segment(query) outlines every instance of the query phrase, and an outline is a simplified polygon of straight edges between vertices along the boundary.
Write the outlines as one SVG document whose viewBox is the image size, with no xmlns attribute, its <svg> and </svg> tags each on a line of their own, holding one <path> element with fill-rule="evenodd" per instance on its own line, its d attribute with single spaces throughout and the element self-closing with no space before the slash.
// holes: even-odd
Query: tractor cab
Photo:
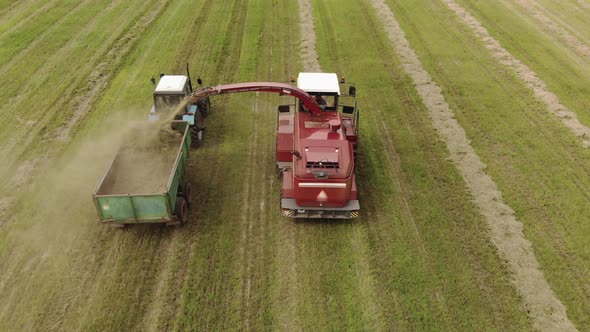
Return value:
<svg viewBox="0 0 590 332">
<path fill-rule="evenodd" d="M 155 88 L 153 94 L 154 101 L 149 114 L 149 121 L 158 121 L 162 115 L 174 112 L 174 120 L 180 120 L 188 122 L 193 146 L 198 148 L 203 138 L 204 123 L 203 119 L 208 115 L 210 108 L 210 102 L 208 97 L 200 100 L 195 104 L 187 102 L 188 98 L 193 94 L 193 88 L 191 78 L 189 74 L 188 64 L 187 66 L 187 75 L 172 75 L 160 74 L 160 81 L 156 83 L 156 79 L 152 77 L 151 81 Z M 197 83 L 202 86 L 202 81 L 198 77 Z M 172 114 L 169 118 L 172 119 Z"/>
<path fill-rule="evenodd" d="M 170 111 L 181 111 L 177 109 L 184 99 L 192 93 L 192 86 L 189 77 L 182 75 L 167 75 L 161 74 L 160 79 L 154 90 L 153 95 L 154 102 L 150 112 L 150 120 L 155 120 L 159 119 L 161 114 L 167 113 Z M 197 105 L 186 105 L 186 113 L 196 113 Z M 155 79 L 152 78 L 152 82 L 155 86 Z"/>
<path fill-rule="evenodd" d="M 188 77 L 184 75 L 163 75 L 154 90 L 154 103 L 155 111 L 159 112 L 167 110 L 172 107 L 176 107 L 184 98 L 192 93 L 192 89 L 189 83 Z"/>
</svg>

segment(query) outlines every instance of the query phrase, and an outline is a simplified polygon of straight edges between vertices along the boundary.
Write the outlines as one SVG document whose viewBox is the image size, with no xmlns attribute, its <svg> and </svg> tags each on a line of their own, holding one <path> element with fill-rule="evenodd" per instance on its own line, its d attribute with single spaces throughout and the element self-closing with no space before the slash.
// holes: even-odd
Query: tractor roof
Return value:
<svg viewBox="0 0 590 332">
<path fill-rule="evenodd" d="M 188 77 L 183 75 L 164 75 L 160 80 L 154 92 L 154 93 L 159 94 L 157 93 L 163 94 L 184 93 L 184 89 L 188 79 Z"/>
<path fill-rule="evenodd" d="M 334 94 L 340 95 L 340 88 L 338 79 L 336 73 L 299 73 L 297 81 L 297 87 L 309 93 L 325 93 Z"/>
</svg>

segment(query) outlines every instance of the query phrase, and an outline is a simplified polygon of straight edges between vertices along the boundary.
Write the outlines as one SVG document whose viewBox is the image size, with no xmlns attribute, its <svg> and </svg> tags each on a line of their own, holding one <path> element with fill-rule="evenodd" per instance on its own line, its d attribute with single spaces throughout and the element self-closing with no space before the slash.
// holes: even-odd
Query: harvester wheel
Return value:
<svg viewBox="0 0 590 332">
<path fill-rule="evenodd" d="M 182 189 L 183 196 L 186 201 L 188 207 L 189 205 L 189 208 L 192 202 L 191 196 L 192 192 L 191 185 L 189 182 L 185 182 Z"/>
<path fill-rule="evenodd" d="M 177 197 L 175 208 L 175 213 L 178 220 L 182 224 L 186 223 L 188 210 L 187 207 L 187 203 L 184 197 Z"/>
</svg>

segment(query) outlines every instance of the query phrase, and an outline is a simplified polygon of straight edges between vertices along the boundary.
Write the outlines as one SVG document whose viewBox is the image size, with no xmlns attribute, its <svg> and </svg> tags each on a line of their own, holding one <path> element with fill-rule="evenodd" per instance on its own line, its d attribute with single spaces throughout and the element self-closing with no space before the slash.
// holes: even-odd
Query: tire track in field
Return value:
<svg viewBox="0 0 590 332">
<path fill-rule="evenodd" d="M 48 121 L 49 115 L 58 113 L 58 109 L 64 108 L 64 102 L 73 104 L 74 111 L 71 118 L 62 126 L 56 129 L 54 136 L 59 141 L 68 141 L 71 131 L 83 117 L 89 113 L 95 101 L 105 89 L 121 64 L 123 59 L 133 48 L 144 30 L 161 14 L 168 2 L 164 0 L 155 11 L 151 10 L 148 15 L 143 15 L 132 28 L 124 30 L 120 38 L 112 42 L 105 43 L 105 45 L 113 45 L 110 49 L 96 51 L 94 58 L 102 59 L 94 68 L 88 79 L 88 91 L 80 96 L 61 97 L 61 101 L 54 105 L 39 121 L 34 121 L 33 125 L 42 124 Z M 36 169 L 42 158 L 35 158 L 26 161 L 18 166 L 12 183 L 8 185 L 17 188 L 28 182 Z M 21 142 L 20 146 L 26 146 L 20 152 L 24 152 L 34 139 L 39 138 L 34 135 L 30 135 L 25 142 Z M 88 24 L 91 28 L 101 16 L 96 16 L 94 20 Z M 69 41 L 60 51 L 67 49 L 72 40 Z M 55 61 L 59 61 L 63 56 L 54 56 Z M 76 88 L 80 84 L 74 84 Z M 14 140 L 15 144 L 20 141 Z M 72 90 L 71 94 L 76 93 Z"/>
<path fill-rule="evenodd" d="M 8 24 L 6 23 L 15 16 L 15 12 L 19 14 L 18 10 L 24 11 L 28 8 L 32 6 L 36 2 L 40 0 L 30 0 L 26 1 L 22 0 L 20 1 L 14 1 L 10 4 L 0 10 L 0 24 Z M 6 16 L 9 18 L 5 20 Z"/>
<path fill-rule="evenodd" d="M 46 1 L 43 5 L 36 8 L 31 14 L 27 15 L 24 19 L 20 20 L 15 24 L 11 24 L 7 29 L 0 33 L 0 40 L 6 36 L 6 35 L 19 29 L 30 22 L 32 20 L 47 12 L 58 0 L 54 0 L 50 1 Z M 29 8 L 28 6 L 24 8 Z"/>
<path fill-rule="evenodd" d="M 74 110 L 72 115 L 62 127 L 57 128 L 55 135 L 57 141 L 69 141 L 71 132 L 78 122 L 90 112 L 94 103 L 106 88 L 114 75 L 116 74 L 124 59 L 133 49 L 144 32 L 151 24 L 155 20 L 161 15 L 169 3 L 168 0 L 161 0 L 154 10 L 149 10 L 147 15 L 143 15 L 136 23 L 122 34 L 103 55 L 100 56 L 101 61 L 96 64 L 88 79 L 90 87 L 87 92 L 79 96 L 73 97 Z"/>
<path fill-rule="evenodd" d="M 135 11 L 142 14 L 137 16 L 139 17 L 133 18 L 140 22 L 144 21 L 140 17 L 152 17 L 158 15 L 157 11 L 163 11 L 165 7 L 165 2 L 161 2 L 159 6 L 155 3 L 150 6 L 141 6 L 140 11 Z M 82 284 L 86 285 L 88 284 L 82 280 L 89 280 L 89 278 L 96 280 L 98 274 L 77 273 L 80 277 L 80 279 L 75 279 L 74 287 L 78 284 Z M 86 300 L 77 297 L 79 296 L 71 296 L 70 294 L 70 298 L 76 299 L 79 303 L 80 301 L 84 302 Z M 88 288 L 83 290 L 87 295 L 90 288 L 91 291 L 91 287 Z M 58 300 L 62 300 L 63 295 L 59 294 Z M 82 266 L 86 266 L 88 269 L 86 262 L 82 262 Z M 129 28 L 134 24 L 128 24 Z M 95 267 L 91 266 L 90 271 Z M 74 264 L 74 271 L 76 267 L 76 264 Z M 60 324 L 58 320 L 56 324 Z M 141 30 L 138 34 L 141 34 Z M 99 251 L 103 253 L 103 250 Z M 125 15 L 128 11 L 123 14 Z M 131 40 L 132 38 L 126 39 Z M 130 10 L 133 11 L 133 8 Z M 101 227 L 100 225 L 97 227 Z M 95 254 L 91 254 L 91 256 Z M 140 12 L 143 11 L 143 13 Z"/>
<path fill-rule="evenodd" d="M 175 254 L 190 264 L 182 264 L 174 273 L 177 283 L 167 294 L 167 298 L 170 302 L 167 317 L 163 317 L 160 321 L 166 321 L 168 328 L 177 329 L 186 329 L 193 325 L 187 325 L 186 317 L 191 316 L 190 320 L 194 323 L 194 307 L 203 305 L 200 301 L 202 289 L 207 289 L 213 292 L 217 292 L 226 287 L 219 278 L 220 268 L 216 258 L 226 230 L 222 228 L 212 236 L 205 228 L 210 228 L 211 219 L 219 216 L 220 211 L 212 211 L 211 207 L 218 205 L 221 200 L 214 198 L 219 183 L 223 183 L 225 177 L 222 173 L 228 161 L 223 158 L 223 154 L 215 151 L 210 147 L 220 144 L 220 138 L 224 131 L 228 118 L 227 112 L 219 112 L 219 118 L 215 119 L 209 118 L 209 122 L 219 121 L 216 131 L 207 133 L 208 147 L 203 147 L 197 164 L 191 165 L 191 176 L 204 185 L 197 200 L 199 205 L 191 210 L 185 236 L 182 241 L 191 243 Z M 236 1 L 233 6 L 224 37 L 224 41 L 217 58 L 205 63 L 214 68 L 210 73 L 211 77 L 215 77 L 222 81 L 232 80 L 237 72 L 248 10 L 248 2 Z M 208 301 L 208 311 L 199 311 L 199 322 L 209 319 L 206 315 L 211 314 L 212 306 Z M 217 99 L 220 105 L 228 99 L 223 96 Z M 209 255 L 204 262 L 199 260 L 199 255 Z M 235 231 L 227 223 L 223 223 L 224 227 L 230 227 L 229 231 Z M 210 171 L 204 173 L 205 168 Z M 216 113 L 221 110 L 217 108 Z"/>
<path fill-rule="evenodd" d="M 295 330 L 301 330 L 303 326 L 297 313 L 298 302 L 302 292 L 298 274 L 300 267 L 297 258 L 298 251 L 296 245 L 297 231 L 295 223 L 289 223 L 279 228 L 277 246 L 277 258 L 278 264 L 276 280 L 278 285 L 277 288 L 278 298 L 272 300 L 279 303 L 274 305 L 276 325 L 282 330 L 294 331 Z M 311 3 L 306 0 L 298 0 L 299 14 L 299 26 L 301 39 L 300 44 L 301 59 L 303 63 L 304 70 L 316 71 L 320 71 L 320 66 L 318 60 L 318 55 L 315 49 L 316 42 Z M 287 262 L 287 264 L 281 264 L 281 262 Z"/>
<path fill-rule="evenodd" d="M 363 305 L 362 311 L 363 319 L 373 327 L 378 326 L 377 320 L 382 316 L 376 301 L 377 293 L 368 261 L 369 250 L 366 239 L 366 231 L 356 226 L 349 237 L 346 230 L 340 229 L 332 232 L 341 232 L 337 236 L 351 247 L 353 264 L 351 273 L 356 280 L 356 290 L 360 296 L 360 300 Z M 298 0 L 299 10 L 301 42 L 301 59 L 305 72 L 322 72 L 316 47 L 316 36 L 312 5 L 310 0 Z M 304 231 L 323 232 L 322 228 L 316 227 L 303 229 L 301 235 L 291 234 L 296 231 L 297 224 L 289 220 L 293 224 L 288 226 L 288 237 L 287 254 L 292 255 L 297 253 L 297 237 L 308 237 Z M 298 281 L 297 271 L 300 267 L 295 264 L 291 264 L 292 273 L 295 282 L 289 282 L 289 284 L 298 286 L 288 289 L 296 295 L 301 293 L 301 285 Z M 297 298 L 289 304 L 291 310 L 297 310 Z M 286 325 L 289 329 L 300 329 L 303 325 L 290 326 Z M 288 261 L 296 262 L 301 260 L 294 256 Z M 335 34 L 330 28 L 328 33 Z M 320 246 L 326 246 L 322 242 Z M 341 227 L 341 224 L 334 227 Z M 297 317 L 295 314 L 290 317 Z"/>
<path fill-rule="evenodd" d="M 316 50 L 316 40 L 312 6 L 310 0 L 299 0 L 300 31 L 301 41 L 301 58 L 304 70 L 312 72 L 321 72 L 321 68 L 319 62 L 319 56 Z"/>
<path fill-rule="evenodd" d="M 417 91 L 428 110 L 434 126 L 447 146 L 451 155 L 474 198 L 476 204 L 485 218 L 490 229 L 490 236 L 500 255 L 506 259 L 509 267 L 513 274 L 513 283 L 523 298 L 524 304 L 529 311 L 535 328 L 542 330 L 576 330 L 567 317 L 565 307 L 554 294 L 540 269 L 531 244 L 524 236 L 522 223 L 516 219 L 514 211 L 503 202 L 501 193 L 494 182 L 485 172 L 485 165 L 472 148 L 464 130 L 454 118 L 454 114 L 445 100 L 441 89 L 425 70 L 406 38 L 393 13 L 384 0 L 371 0 L 395 50 L 401 60 L 404 69 L 414 82 Z"/>
<path fill-rule="evenodd" d="M 35 139 L 39 139 L 38 134 L 52 117 L 56 117 L 62 109 L 68 105 L 72 96 L 81 83 L 84 73 L 89 72 L 90 68 L 72 74 L 76 79 L 64 88 L 65 80 L 54 83 L 56 91 L 62 90 L 63 94 L 53 93 L 47 96 L 44 101 L 50 106 L 46 109 L 35 107 L 31 108 L 30 104 L 38 90 L 43 87 L 42 84 L 47 82 L 56 67 L 63 63 L 65 57 L 71 53 L 71 48 L 92 33 L 97 23 L 121 3 L 113 1 L 111 4 L 95 15 L 88 22 L 83 29 L 78 30 L 77 34 L 56 48 L 54 52 L 35 68 L 31 75 L 37 79 L 29 80 L 21 86 L 10 88 L 19 88 L 20 94 L 15 90 L 9 93 L 17 93 L 3 106 L 14 111 L 0 115 L 6 115 L 0 120 L 4 121 L 11 120 L 25 113 L 31 114 L 36 111 L 37 118 L 26 126 L 32 128 L 24 131 L 12 130 L 12 138 L 3 145 L 4 152 L 9 153 L 14 156 L 12 162 L 16 161 L 22 155 Z M 72 10 L 49 29 L 44 32 L 42 36 L 64 24 L 63 20 L 78 11 L 82 11 L 86 2 L 82 3 Z M 107 42 L 99 47 L 92 60 L 94 60 L 111 43 Z M 27 46 L 26 53 L 32 52 L 42 38 L 37 38 L 31 50 Z M 0 77 L 13 68 L 9 66 L 0 69 Z M 20 56 L 15 58 L 16 62 L 21 61 Z M 23 110 L 31 110 L 27 113 Z"/>
<path fill-rule="evenodd" d="M 195 188 L 194 200 L 198 206 L 190 209 L 191 213 L 189 222 L 180 231 L 167 235 L 172 239 L 167 239 L 159 250 L 164 250 L 165 254 L 159 264 L 157 278 L 151 289 L 151 294 L 155 294 L 150 299 L 150 304 L 146 310 L 141 323 L 147 330 L 157 331 L 163 329 L 170 329 L 172 325 L 170 321 L 177 312 L 178 306 L 184 302 L 183 294 L 179 294 L 183 289 L 183 283 L 186 288 L 187 266 L 186 262 L 190 261 L 199 243 L 198 238 L 195 237 L 195 216 L 203 213 L 195 210 L 202 209 L 201 205 L 205 200 Z M 178 6 L 168 20 L 166 25 L 174 20 L 182 6 Z M 209 12 L 212 1 L 206 1 L 205 8 L 201 8 L 203 12 Z M 105 282 L 99 280 L 94 283 L 98 287 Z M 230 57 L 220 60 L 231 64 Z M 118 93 L 116 100 L 122 99 L 122 95 Z M 146 57 L 142 57 L 139 61 L 143 64 Z M 194 20 L 194 24 L 202 24 L 198 20 Z M 153 48 L 150 44 L 147 54 Z M 208 166 L 215 166 L 215 161 Z M 138 76 L 136 71 L 132 77 Z M 178 65 L 183 61 L 177 60 Z M 202 23 L 206 23 L 205 16 Z"/>
<path fill-rule="evenodd" d="M 250 247 L 252 243 L 252 220 L 254 216 L 252 211 L 256 201 L 256 193 L 251 190 L 251 182 L 254 182 L 255 172 L 252 171 L 255 167 L 257 153 L 258 135 L 258 121 L 254 120 L 251 125 L 250 137 L 244 137 L 244 141 L 249 141 L 247 154 L 248 158 L 244 168 L 244 174 L 248 174 L 243 182 L 240 194 L 241 198 L 242 212 L 239 225 L 241 229 L 238 249 L 239 260 L 237 260 L 233 270 L 239 270 L 240 280 L 242 283 L 239 288 L 239 292 L 233 295 L 241 299 L 242 307 L 240 314 L 243 320 L 243 327 L 247 330 L 251 330 L 249 312 L 251 308 L 250 298 L 251 294 L 251 264 L 252 248 Z M 256 114 L 258 111 L 258 94 L 254 98 L 253 109 Z"/>
<path fill-rule="evenodd" d="M 579 55 L 588 60 L 590 57 L 590 47 L 586 44 L 582 42 L 573 34 L 569 31 L 575 31 L 567 23 L 562 21 L 558 22 L 547 16 L 543 10 L 538 8 L 538 4 L 533 0 L 516 0 L 515 2 L 528 14 L 534 18 L 544 26 L 549 31 L 554 34 Z"/>
<path fill-rule="evenodd" d="M 157 276 L 155 279 L 156 282 L 152 290 L 153 295 L 150 300 L 150 303 L 146 311 L 146 314 L 142 322 L 142 330 L 149 331 L 159 331 L 158 321 L 161 311 L 167 306 L 164 302 L 164 293 L 167 285 L 171 283 L 174 254 L 177 249 L 178 243 L 178 237 L 173 234 L 165 239 L 163 239 L 163 243 L 158 250 L 161 255 L 163 262 L 159 264 Z"/>
<path fill-rule="evenodd" d="M 502 47 L 500 43 L 490 35 L 488 31 L 470 14 L 453 0 L 440 0 L 446 5 L 474 32 L 477 37 L 481 39 L 485 46 L 499 62 L 514 71 L 520 79 L 524 81 L 527 87 L 531 89 L 537 98 L 546 105 L 548 111 L 556 115 L 567 128 L 577 137 L 581 140 L 582 145 L 586 148 L 590 148 L 590 128 L 581 123 L 578 119 L 575 113 L 562 104 L 559 99 L 536 74 L 536 73 Z"/>
<path fill-rule="evenodd" d="M 13 67 L 26 56 L 34 51 L 37 45 L 56 29 L 62 25 L 64 21 L 67 21 L 70 17 L 74 15 L 80 10 L 87 4 L 91 2 L 91 0 L 85 0 L 80 2 L 73 8 L 68 11 L 67 14 L 63 15 L 57 20 L 47 29 L 33 40 L 29 45 L 12 55 L 7 61 L 0 65 L 0 76 L 4 76 L 9 69 Z"/>
<path fill-rule="evenodd" d="M 163 262 L 160 264 L 157 282 L 152 290 L 154 295 L 152 299 L 143 321 L 143 326 L 146 331 L 158 331 L 163 328 L 159 326 L 162 313 L 168 308 L 166 303 L 169 287 L 169 285 L 176 283 L 171 280 L 174 276 L 175 258 L 178 252 L 181 251 L 181 242 L 183 238 L 176 232 L 164 242 L 164 249 Z M 200 8 L 187 36 L 194 36 L 206 22 L 208 15 L 211 11 L 213 0 L 206 0 Z M 187 45 L 190 50 L 180 49 L 179 51 L 183 56 L 176 56 L 175 67 L 176 69 L 180 68 L 185 60 L 189 59 L 193 53 L 194 44 L 198 41 L 185 36 L 184 41 L 181 45 Z M 171 15 L 167 23 L 168 24 L 176 15 Z M 118 94 L 117 99 L 121 99 L 121 94 Z M 195 198 L 193 202 L 201 202 Z M 180 5 L 177 10 L 181 9 Z M 195 183 L 191 183 L 195 187 Z M 137 78 L 137 75 L 132 76 Z"/>
</svg>

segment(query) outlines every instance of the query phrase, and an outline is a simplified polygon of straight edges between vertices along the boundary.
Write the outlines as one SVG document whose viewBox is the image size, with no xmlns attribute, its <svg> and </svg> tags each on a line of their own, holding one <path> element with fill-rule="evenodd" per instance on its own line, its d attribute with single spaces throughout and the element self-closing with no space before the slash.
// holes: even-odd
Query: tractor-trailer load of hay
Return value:
<svg viewBox="0 0 590 332">
<path fill-rule="evenodd" d="M 171 225 L 183 224 L 186 220 L 190 198 L 191 187 L 186 176 L 186 164 L 191 143 L 188 122 L 180 121 L 173 121 L 171 127 L 162 128 L 159 124 L 148 124 L 132 131 L 133 137 L 125 141 L 101 178 L 93 195 L 93 199 L 102 222 L 117 227 L 122 227 L 128 224 L 149 223 L 165 223 Z"/>
</svg>

